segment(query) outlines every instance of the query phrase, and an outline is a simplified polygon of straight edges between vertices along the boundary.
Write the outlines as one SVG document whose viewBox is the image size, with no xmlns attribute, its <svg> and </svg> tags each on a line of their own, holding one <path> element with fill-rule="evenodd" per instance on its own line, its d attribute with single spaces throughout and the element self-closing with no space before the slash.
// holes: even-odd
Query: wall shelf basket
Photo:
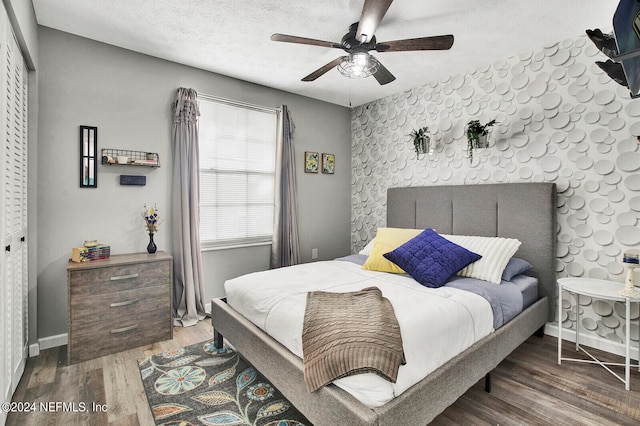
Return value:
<svg viewBox="0 0 640 426">
<path fill-rule="evenodd" d="M 160 162 L 158 153 L 139 151 L 120 149 L 103 148 L 101 151 L 101 163 L 104 165 L 119 165 L 134 166 L 153 167 L 155 168 L 160 167 Z"/>
</svg>

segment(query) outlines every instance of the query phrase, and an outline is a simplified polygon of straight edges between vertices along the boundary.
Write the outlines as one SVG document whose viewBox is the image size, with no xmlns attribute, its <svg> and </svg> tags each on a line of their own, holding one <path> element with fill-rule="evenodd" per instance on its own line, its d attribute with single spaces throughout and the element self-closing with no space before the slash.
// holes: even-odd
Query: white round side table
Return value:
<svg viewBox="0 0 640 426">
<path fill-rule="evenodd" d="M 558 365 L 563 361 L 571 361 L 598 364 L 604 368 L 625 384 L 625 389 L 629 391 L 630 385 L 630 370 L 631 366 L 630 357 L 630 309 L 631 303 L 636 303 L 640 302 L 640 297 L 632 298 L 621 296 L 617 291 L 624 287 L 623 283 L 599 279 L 575 277 L 558 279 L 559 292 L 558 293 Z M 625 320 L 626 322 L 625 345 L 625 364 L 617 363 L 603 362 L 599 360 L 582 347 L 579 342 L 580 320 L 580 315 L 579 308 L 581 295 L 588 296 L 597 299 L 624 302 L 626 310 Z M 563 290 L 573 294 L 576 300 L 576 326 L 575 337 L 576 351 L 582 351 L 592 359 L 588 360 L 562 357 L 562 294 Z M 617 374 L 608 367 L 610 365 L 621 365 L 625 366 L 625 375 L 624 379 Z"/>
</svg>

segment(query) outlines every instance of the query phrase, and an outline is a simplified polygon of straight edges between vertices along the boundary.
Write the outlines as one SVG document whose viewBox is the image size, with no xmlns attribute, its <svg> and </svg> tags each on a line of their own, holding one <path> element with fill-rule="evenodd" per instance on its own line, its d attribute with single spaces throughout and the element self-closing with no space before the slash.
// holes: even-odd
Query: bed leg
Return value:
<svg viewBox="0 0 640 426">
<path fill-rule="evenodd" d="M 217 349 L 221 349 L 223 346 L 223 336 L 218 331 L 214 329 L 214 345 Z"/>
<path fill-rule="evenodd" d="M 536 337 L 540 337 L 540 338 L 544 337 L 544 330 L 545 326 L 544 325 L 538 329 L 534 334 Z"/>
<path fill-rule="evenodd" d="M 485 392 L 490 393 L 491 391 L 491 379 L 490 372 L 485 375 Z"/>
</svg>

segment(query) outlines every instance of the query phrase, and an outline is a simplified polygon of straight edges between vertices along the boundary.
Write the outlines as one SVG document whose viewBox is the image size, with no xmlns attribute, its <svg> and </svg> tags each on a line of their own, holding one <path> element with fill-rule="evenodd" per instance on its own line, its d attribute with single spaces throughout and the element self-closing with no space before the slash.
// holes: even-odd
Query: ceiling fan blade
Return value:
<svg viewBox="0 0 640 426">
<path fill-rule="evenodd" d="M 378 61 L 378 65 L 379 65 L 377 70 L 373 75 L 380 85 L 384 85 L 390 83 L 396 79 L 394 75 L 389 72 L 389 70 L 385 67 Z"/>
<path fill-rule="evenodd" d="M 442 35 L 440 36 L 436 36 L 399 40 L 377 43 L 375 47 L 375 51 L 382 52 L 406 51 L 429 50 L 447 50 L 452 47 L 454 40 L 454 35 Z"/>
<path fill-rule="evenodd" d="M 345 56 L 342 56 L 337 58 L 316 70 L 301 80 L 307 82 L 315 80 L 337 66 L 338 66 Z"/>
<path fill-rule="evenodd" d="M 336 48 L 342 48 L 341 44 L 327 41 L 295 36 L 288 35 L 276 33 L 271 36 L 271 40 L 274 41 L 294 43 L 310 45 L 325 47 Z"/>
<path fill-rule="evenodd" d="M 393 0 L 365 0 L 356 34 L 356 39 L 362 43 L 368 43 L 374 35 L 375 32 L 378 26 L 391 4 Z M 363 40 L 363 35 L 367 37 Z"/>
</svg>

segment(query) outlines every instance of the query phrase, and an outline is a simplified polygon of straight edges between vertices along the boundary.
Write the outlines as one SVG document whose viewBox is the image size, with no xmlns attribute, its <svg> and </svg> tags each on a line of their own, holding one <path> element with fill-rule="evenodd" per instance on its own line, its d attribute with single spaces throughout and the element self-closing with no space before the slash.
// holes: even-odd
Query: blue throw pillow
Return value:
<svg viewBox="0 0 640 426">
<path fill-rule="evenodd" d="M 523 273 L 527 271 L 533 267 L 530 263 L 522 259 L 516 258 L 511 258 L 507 264 L 502 274 L 502 280 L 509 281 L 516 275 Z"/>
<path fill-rule="evenodd" d="M 483 257 L 462 247 L 444 238 L 431 229 L 426 229 L 417 236 L 396 249 L 383 255 L 387 259 L 395 264 L 417 281 L 424 286 L 434 288 L 443 286 L 452 275 Z"/>
</svg>

